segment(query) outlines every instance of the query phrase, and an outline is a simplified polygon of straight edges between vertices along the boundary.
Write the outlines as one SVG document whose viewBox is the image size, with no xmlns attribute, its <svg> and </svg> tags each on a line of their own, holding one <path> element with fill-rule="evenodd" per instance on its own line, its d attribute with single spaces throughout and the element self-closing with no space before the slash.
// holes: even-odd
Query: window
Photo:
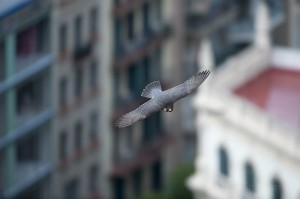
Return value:
<svg viewBox="0 0 300 199">
<path fill-rule="evenodd" d="M 75 179 L 71 181 L 65 186 L 65 190 L 64 193 L 65 197 L 63 198 L 68 199 L 77 199 L 81 198 L 79 196 L 79 181 L 76 179 Z"/>
<path fill-rule="evenodd" d="M 75 69 L 75 97 L 77 97 L 81 95 L 82 94 L 83 82 L 83 76 L 81 67 L 79 67 Z"/>
<path fill-rule="evenodd" d="M 126 139 L 126 143 L 127 147 L 131 152 L 131 150 L 133 147 L 133 128 L 134 127 L 130 126 L 126 128 L 128 129 L 127 130 L 126 135 L 127 133 Z"/>
<path fill-rule="evenodd" d="M 90 27 L 91 35 L 92 35 L 98 32 L 98 9 L 96 8 L 92 8 L 90 12 Z"/>
<path fill-rule="evenodd" d="M 160 113 L 156 113 L 149 117 L 144 120 L 143 131 L 143 139 L 144 143 L 150 142 L 157 137 L 162 133 L 161 124 L 161 118 Z"/>
<path fill-rule="evenodd" d="M 142 180 L 143 174 L 141 169 L 136 169 L 138 170 L 134 171 L 133 176 L 133 187 L 135 196 L 139 196 L 142 192 Z"/>
<path fill-rule="evenodd" d="M 75 150 L 81 149 L 82 147 L 82 129 L 83 131 L 82 124 L 79 122 L 77 122 L 75 126 Z"/>
<path fill-rule="evenodd" d="M 63 131 L 59 136 L 59 159 L 62 160 L 66 158 L 67 154 L 67 135 L 65 131 Z"/>
<path fill-rule="evenodd" d="M 16 98 L 17 104 L 16 109 L 17 113 L 17 117 L 16 122 L 20 124 L 21 123 L 27 119 L 28 119 L 28 116 L 32 116 L 37 113 L 43 108 L 48 105 L 48 98 L 49 92 L 46 92 L 47 88 L 48 88 L 47 84 L 48 78 L 43 75 L 40 76 L 35 78 L 23 84 L 18 88 L 17 89 L 16 93 L 17 97 Z"/>
<path fill-rule="evenodd" d="M 65 24 L 60 26 L 59 35 L 59 48 L 60 52 L 65 52 L 67 47 L 67 27 Z"/>
<path fill-rule="evenodd" d="M 115 40 L 114 45 L 115 43 L 114 47 L 114 51 L 116 56 L 119 56 L 123 51 L 122 46 L 123 48 L 122 44 L 122 40 L 121 35 L 122 26 L 121 22 L 119 18 L 117 18 L 116 20 L 115 18 L 114 29 L 114 42 Z"/>
<path fill-rule="evenodd" d="M 93 61 L 90 66 L 90 85 L 92 88 L 97 86 L 98 82 L 98 65 L 96 61 Z"/>
<path fill-rule="evenodd" d="M 82 20 L 81 16 L 77 16 L 75 20 L 75 29 L 74 31 L 75 35 L 74 40 L 75 38 L 74 42 L 75 48 L 78 48 L 81 44 L 82 27 Z"/>
<path fill-rule="evenodd" d="M 225 149 L 221 147 L 219 150 L 219 171 L 222 176 L 227 177 L 229 176 L 229 166 L 227 153 Z"/>
<path fill-rule="evenodd" d="M 37 28 L 36 26 L 32 26 L 28 28 L 19 33 L 18 32 L 16 44 L 17 50 L 16 48 L 17 53 L 17 57 L 24 57 L 32 55 L 36 53 L 37 51 Z"/>
<path fill-rule="evenodd" d="M 5 58 L 6 56 L 4 46 L 4 42 L 2 41 L 0 41 L 0 67 L 1 65 L 0 70 L 0 81 L 4 80 L 6 75 L 6 71 L 5 62 L 6 62 Z"/>
<path fill-rule="evenodd" d="M 273 179 L 272 182 L 272 198 L 275 199 L 281 199 L 283 198 L 283 194 L 282 191 L 283 191 L 281 183 L 278 179 Z"/>
<path fill-rule="evenodd" d="M 7 114 L 6 97 L 4 94 L 0 94 L 0 111 L 1 109 L 0 114 L 0 137 L 6 133 L 7 118 Z"/>
<path fill-rule="evenodd" d="M 159 161 L 155 162 L 152 166 L 152 189 L 155 191 L 160 191 L 162 188 L 162 166 L 161 161 Z"/>
<path fill-rule="evenodd" d="M 132 12 L 130 12 L 127 17 L 128 29 L 128 40 L 131 41 L 134 39 L 134 13 Z"/>
<path fill-rule="evenodd" d="M 256 188 L 255 179 L 255 175 L 254 170 L 251 164 L 250 163 L 246 163 L 245 168 L 245 185 L 246 191 L 253 193 L 255 192 Z"/>
<path fill-rule="evenodd" d="M 89 170 L 89 188 L 92 193 L 97 192 L 97 186 L 99 186 L 99 185 L 98 181 L 99 177 L 98 167 L 95 165 L 93 165 Z"/>
<path fill-rule="evenodd" d="M 144 25 L 143 29 L 144 35 L 145 35 L 149 34 L 150 28 L 149 13 L 149 4 L 147 3 L 146 2 L 143 6 L 143 25 Z"/>
<path fill-rule="evenodd" d="M 59 86 L 59 105 L 62 106 L 66 105 L 67 99 L 67 80 L 66 78 L 62 78 L 60 81 Z"/>
<path fill-rule="evenodd" d="M 124 199 L 125 197 L 125 190 L 126 186 L 125 182 L 126 183 L 124 179 L 122 178 L 114 178 L 113 183 L 113 198 L 116 199 Z"/>
<path fill-rule="evenodd" d="M 16 151 L 17 155 L 17 160 L 18 164 L 27 163 L 39 162 L 39 156 L 42 149 L 39 146 L 39 138 L 36 133 L 35 135 L 28 138 L 18 143 Z"/>
<path fill-rule="evenodd" d="M 131 65 L 127 71 L 128 75 L 129 87 L 130 93 L 134 96 L 138 96 L 140 95 L 139 82 L 138 84 L 139 78 L 139 67 L 138 67 L 134 64 L 132 65 Z"/>
<path fill-rule="evenodd" d="M 147 35 L 149 33 L 150 29 L 149 13 L 149 5 L 150 4 L 146 3 L 143 5 L 143 22 L 144 26 L 143 31 L 144 29 L 144 35 Z"/>
<path fill-rule="evenodd" d="M 97 138 L 98 128 L 98 114 L 97 112 L 93 112 L 90 117 L 90 139 L 93 140 Z"/>
</svg>

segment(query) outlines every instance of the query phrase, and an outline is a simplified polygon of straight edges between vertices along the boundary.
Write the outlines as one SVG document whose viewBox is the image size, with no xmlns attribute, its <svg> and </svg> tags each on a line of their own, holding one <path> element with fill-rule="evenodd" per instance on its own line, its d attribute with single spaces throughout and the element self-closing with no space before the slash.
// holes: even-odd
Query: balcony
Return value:
<svg viewBox="0 0 300 199">
<path fill-rule="evenodd" d="M 162 156 L 165 149 L 167 147 L 172 143 L 174 138 L 167 134 L 163 133 L 164 136 L 161 136 L 154 140 L 151 144 L 147 145 L 142 145 L 138 148 L 133 150 L 129 153 L 128 153 L 124 156 L 123 154 L 122 156 L 118 154 L 115 158 L 115 165 L 112 169 L 110 175 L 112 178 L 121 176 L 128 175 L 128 173 L 132 172 L 139 168 L 149 164 L 153 163 L 157 160 Z"/>
<path fill-rule="evenodd" d="M 53 62 L 53 56 L 50 54 L 46 54 L 48 55 L 38 56 L 36 57 L 33 62 L 32 62 L 23 69 L 17 72 L 11 77 L 1 82 L 0 83 L 0 94 L 4 93 L 7 90 L 17 85 L 35 75 L 48 68 Z"/>
<path fill-rule="evenodd" d="M 186 19 L 187 31 L 187 36 L 191 38 L 195 38 L 196 39 L 204 36 L 207 35 L 221 27 L 226 25 L 232 21 L 236 17 L 238 13 L 238 9 L 234 6 L 225 6 L 224 9 L 216 9 L 218 8 L 211 9 L 204 14 L 193 14 L 193 12 L 189 13 Z"/>
<path fill-rule="evenodd" d="M 48 74 L 43 74 L 38 76 L 34 79 L 27 82 L 18 88 L 16 90 L 16 103 L 15 122 L 14 120 L 15 126 L 19 126 L 41 112 L 49 107 L 49 93 L 47 90 L 49 86 L 49 83 Z"/>
<path fill-rule="evenodd" d="M 14 5 L 10 4 L 7 8 L 3 7 L 3 11 L 1 12 L 0 19 L 0 38 L 5 35 L 9 32 L 27 24 L 35 19 L 39 18 L 46 15 L 50 12 L 50 7 L 51 1 L 49 0 L 30 0 L 26 1 L 19 1 L 18 3 L 14 3 Z M 2 8 L 1 6 L 0 11 Z"/>
<path fill-rule="evenodd" d="M 75 49 L 73 53 L 73 58 L 75 62 L 79 62 L 88 57 L 92 54 L 93 46 L 91 42 L 89 42 L 84 45 L 77 47 L 75 47 Z"/>
<path fill-rule="evenodd" d="M 13 198 L 14 198 L 26 190 L 35 185 L 44 179 L 51 174 L 54 169 L 53 165 L 49 163 L 48 164 L 32 165 L 28 165 L 27 171 L 32 175 L 28 175 L 23 178 L 12 186 L 4 191 L 3 193 L 3 197 L 8 199 Z M 20 168 L 18 169 L 26 169 L 24 168 L 18 167 Z"/>
<path fill-rule="evenodd" d="M 124 43 L 118 47 L 115 48 L 119 50 L 116 52 L 115 59 L 114 68 L 116 69 L 125 68 L 134 63 L 139 61 L 140 60 L 145 56 L 149 54 L 162 44 L 162 43 L 167 35 L 169 34 L 170 30 L 169 26 L 163 25 L 159 25 L 156 29 L 152 29 L 148 34 L 143 37 L 132 42 Z"/>
<path fill-rule="evenodd" d="M 45 124 L 53 118 L 54 113 L 52 109 L 47 109 L 42 112 L 36 115 L 22 125 L 19 126 L 13 130 L 4 134 L 2 134 L 2 136 L 0 139 L 0 150 L 4 149 L 5 148 L 9 145 L 24 137 L 25 137 L 34 132 L 34 129 L 36 129 L 41 126 Z"/>
<path fill-rule="evenodd" d="M 9 183 L 6 183 L 6 186 L 2 187 L 5 198 L 15 198 L 19 194 L 26 190 L 43 179 L 47 176 L 52 172 L 53 168 L 52 164 L 50 162 L 50 150 L 49 135 L 48 126 L 45 126 L 33 131 L 30 135 L 25 138 L 14 144 L 14 150 L 12 151 L 8 148 L 4 150 L 7 157 L 15 161 L 8 161 L 8 158 L 4 159 L 3 165 L 9 165 L 9 167 L 4 167 L 3 169 L 8 175 Z"/>
</svg>

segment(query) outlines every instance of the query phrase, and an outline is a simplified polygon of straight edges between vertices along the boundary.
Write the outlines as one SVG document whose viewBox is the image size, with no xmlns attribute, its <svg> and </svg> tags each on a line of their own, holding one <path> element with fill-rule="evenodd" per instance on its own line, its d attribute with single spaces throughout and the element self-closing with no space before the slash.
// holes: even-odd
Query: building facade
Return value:
<svg viewBox="0 0 300 199">
<path fill-rule="evenodd" d="M 50 21 L 51 16 L 50 7 L 50 1 L 1 1 L 0 6 L 0 108 L 0 137 L 0 197 L 7 198 L 52 198 L 49 192 L 51 189 L 51 175 L 54 169 L 54 165 L 51 159 L 52 144 L 51 135 L 52 123 L 54 115 L 54 110 L 50 99 L 52 94 L 46 91 L 51 90 L 51 71 L 54 62 L 54 58 L 50 48 L 50 44 L 51 40 L 50 33 L 51 26 Z"/>
<path fill-rule="evenodd" d="M 53 6 L 52 13 L 52 32 L 53 40 L 52 51 L 56 58 L 53 68 L 53 79 L 52 83 L 53 89 L 53 94 L 52 99 L 55 110 L 55 117 L 53 127 L 54 152 L 53 156 L 56 167 L 55 173 L 53 177 L 53 182 L 54 198 L 97 198 L 104 197 L 106 189 L 102 186 L 106 181 L 105 170 L 103 162 L 107 161 L 101 149 L 103 142 L 102 120 L 103 116 L 101 110 L 103 106 L 102 97 L 101 93 L 104 88 L 101 85 L 102 78 L 101 63 L 102 58 L 101 53 L 101 1 L 96 0 L 90 1 L 63 1 L 59 0 L 51 2 Z"/>
<path fill-rule="evenodd" d="M 239 54 L 228 59 L 213 75 L 208 85 L 199 91 L 195 99 L 195 107 L 199 111 L 196 121 L 198 132 L 198 154 L 195 161 L 196 173 L 188 180 L 187 184 L 194 193 L 196 198 L 299 198 L 300 185 L 299 176 L 298 137 L 299 125 L 298 121 L 299 111 L 293 108 L 298 106 L 299 98 L 299 75 L 299 51 L 286 48 L 272 47 L 270 42 L 268 28 L 262 29 L 258 24 L 255 34 L 261 37 L 256 36 L 254 43 Z M 265 13 L 265 8 L 261 7 L 260 10 Z M 264 27 L 269 27 L 266 23 Z"/>
<path fill-rule="evenodd" d="M 107 27 L 103 32 L 103 45 L 105 49 L 104 58 L 106 93 L 104 94 L 107 105 L 105 111 L 107 115 L 105 124 L 107 125 L 105 130 L 107 138 L 110 141 L 105 150 L 109 151 L 110 159 L 110 170 L 109 174 L 111 193 L 111 198 L 121 199 L 138 197 L 146 192 L 159 191 L 166 187 L 167 181 L 167 177 L 172 167 L 172 163 L 176 157 L 173 153 L 175 145 L 174 133 L 170 130 L 175 127 L 169 124 L 173 120 L 172 116 L 162 113 L 158 113 L 127 128 L 121 129 L 113 129 L 114 122 L 123 114 L 136 108 L 147 100 L 139 95 L 145 86 L 155 80 L 160 80 L 162 84 L 163 89 L 168 89 L 167 85 L 173 81 L 172 76 L 174 73 L 172 66 L 176 64 L 176 59 L 172 55 L 175 43 L 173 30 L 174 22 L 172 18 L 175 14 L 174 7 L 178 1 L 161 0 L 149 1 L 146 0 L 140 1 L 107 1 L 103 2 L 103 27 Z"/>
</svg>

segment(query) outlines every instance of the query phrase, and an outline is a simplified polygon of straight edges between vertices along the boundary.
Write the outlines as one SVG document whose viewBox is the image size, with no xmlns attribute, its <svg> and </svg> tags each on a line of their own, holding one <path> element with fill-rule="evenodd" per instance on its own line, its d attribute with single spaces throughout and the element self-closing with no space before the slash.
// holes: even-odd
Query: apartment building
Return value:
<svg viewBox="0 0 300 199">
<path fill-rule="evenodd" d="M 137 107 L 147 100 L 139 95 L 144 87 L 149 83 L 156 80 L 160 80 L 164 89 L 168 88 L 167 86 L 171 81 L 174 68 L 177 58 L 172 55 L 175 44 L 172 31 L 174 11 L 174 5 L 178 1 L 158 0 L 151 1 L 145 0 L 139 1 L 135 0 L 131 1 L 103 1 L 103 27 L 107 27 L 103 31 L 103 45 L 106 50 L 103 55 L 105 71 L 104 79 L 106 89 L 104 94 L 105 102 L 108 106 L 104 108 L 107 115 L 104 130 L 107 136 L 106 140 L 110 141 L 105 150 L 110 152 L 110 170 L 109 174 L 111 193 L 111 198 L 119 199 L 126 198 L 131 198 L 139 196 L 143 193 L 151 191 L 159 191 L 166 187 L 168 173 L 170 172 L 174 158 L 172 154 L 174 146 L 174 134 L 169 129 L 174 128 L 175 125 L 168 125 L 172 120 L 172 116 L 165 113 L 157 113 L 143 121 L 137 123 L 132 126 L 121 129 L 112 129 L 113 123 L 123 114 Z"/>
<path fill-rule="evenodd" d="M 0 1 L 0 119 L 0 198 L 51 198 L 51 191 L 50 177 L 54 169 L 54 165 L 51 159 L 52 142 L 51 137 L 51 126 L 54 114 L 53 107 L 50 100 L 51 96 L 50 90 L 51 70 L 54 60 L 50 48 L 50 44 L 51 40 L 50 35 L 50 1 L 30 1 L 20 0 L 16 1 Z"/>
<path fill-rule="evenodd" d="M 67 199 L 84 198 L 110 198 L 105 196 L 105 190 L 103 185 L 107 179 L 104 164 L 107 160 L 103 154 L 102 146 L 103 142 L 102 135 L 107 132 L 102 131 L 102 114 L 101 110 L 104 106 L 102 100 L 101 71 L 101 42 L 100 27 L 101 1 L 96 0 L 86 1 L 79 0 L 75 1 L 57 0 L 53 0 L 52 32 L 53 37 L 52 48 L 53 53 L 56 58 L 53 67 L 53 99 L 54 107 L 56 112 L 53 129 L 54 149 L 54 162 L 56 166 L 53 182 L 54 198 L 63 198 Z"/>
<path fill-rule="evenodd" d="M 254 43 L 241 53 L 232 57 L 227 61 L 213 74 L 212 79 L 207 86 L 197 93 L 195 100 L 195 106 L 198 111 L 196 122 L 198 133 L 198 155 L 195 160 L 196 172 L 188 181 L 188 185 L 194 193 L 196 198 L 294 198 L 299 198 L 300 185 L 299 176 L 298 138 L 299 128 L 299 113 L 296 108 L 299 100 L 299 51 L 294 49 L 271 46 L 268 26 L 272 24 L 265 23 L 263 26 L 256 24 L 256 36 Z M 258 9 L 258 14 L 256 22 L 266 21 L 267 6 L 261 3 Z"/>
<path fill-rule="evenodd" d="M 300 197 L 299 164 L 299 157 L 298 152 L 299 144 L 299 111 L 293 107 L 298 107 L 299 97 L 299 50 L 277 47 L 268 49 L 259 49 L 251 46 L 248 50 L 237 56 L 231 58 L 231 62 L 226 65 L 227 68 L 217 73 L 212 83 L 196 97 L 195 106 L 202 109 L 197 118 L 198 135 L 201 140 L 195 163 L 197 170 L 187 183 L 195 195 L 195 198 L 231 198 L 235 199 L 244 198 L 272 198 L 277 199 L 288 198 L 295 199 Z M 242 77 L 237 79 L 229 78 L 232 69 L 239 67 L 239 63 L 247 63 L 234 74 Z M 226 75 L 226 78 L 216 79 Z M 252 72 L 247 74 L 251 67 Z"/>
</svg>

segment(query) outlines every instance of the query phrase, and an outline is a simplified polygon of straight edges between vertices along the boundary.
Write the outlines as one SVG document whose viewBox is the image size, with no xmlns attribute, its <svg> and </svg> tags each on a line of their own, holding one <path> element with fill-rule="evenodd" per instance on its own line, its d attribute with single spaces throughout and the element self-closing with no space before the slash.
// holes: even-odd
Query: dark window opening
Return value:
<svg viewBox="0 0 300 199">
<path fill-rule="evenodd" d="M 116 199 L 124 199 L 125 197 L 125 182 L 123 178 L 117 178 L 113 180 L 113 188 L 114 192 L 113 190 L 114 195 L 113 198 Z"/>
<path fill-rule="evenodd" d="M 79 193 L 79 181 L 77 179 L 70 181 L 65 187 L 64 195 L 65 197 L 63 198 L 68 199 L 78 199 L 80 198 Z"/>
<path fill-rule="evenodd" d="M 63 131 L 63 133 L 62 131 L 59 137 L 59 158 L 62 160 L 66 158 L 67 156 L 67 133 Z"/>
<path fill-rule="evenodd" d="M 67 80 L 66 78 L 62 78 L 60 81 L 59 86 L 59 102 L 60 106 L 62 106 L 66 105 L 67 99 Z"/>
<path fill-rule="evenodd" d="M 67 26 L 65 25 L 61 25 L 59 32 L 59 48 L 60 52 L 65 52 L 67 47 Z"/>
<path fill-rule="evenodd" d="M 254 170 L 251 164 L 249 163 L 248 162 L 245 166 L 245 187 L 248 192 L 254 193 L 256 191 L 255 176 Z"/>
<path fill-rule="evenodd" d="M 83 132 L 82 134 L 83 129 L 82 124 L 79 122 L 77 122 L 75 126 L 75 150 L 81 149 L 82 147 L 82 138 L 83 140 L 82 136 Z"/>
<path fill-rule="evenodd" d="M 281 183 L 278 179 L 273 179 L 272 182 L 272 192 L 273 190 L 272 197 L 274 199 L 282 199 L 283 197 L 283 191 Z"/>
<path fill-rule="evenodd" d="M 221 175 L 227 177 L 229 176 L 229 164 L 228 166 L 229 162 L 228 157 L 226 150 L 224 148 L 220 148 L 219 151 L 219 170 Z"/>
<path fill-rule="evenodd" d="M 161 191 L 162 187 L 162 166 L 161 161 L 158 161 L 154 163 L 152 167 L 152 187 L 153 191 Z"/>
<path fill-rule="evenodd" d="M 99 182 L 98 178 L 99 180 L 99 174 L 98 167 L 95 165 L 94 165 L 90 168 L 89 173 L 89 188 L 92 193 L 93 193 L 97 192 L 97 188 L 99 185 L 98 180 Z"/>
</svg>

